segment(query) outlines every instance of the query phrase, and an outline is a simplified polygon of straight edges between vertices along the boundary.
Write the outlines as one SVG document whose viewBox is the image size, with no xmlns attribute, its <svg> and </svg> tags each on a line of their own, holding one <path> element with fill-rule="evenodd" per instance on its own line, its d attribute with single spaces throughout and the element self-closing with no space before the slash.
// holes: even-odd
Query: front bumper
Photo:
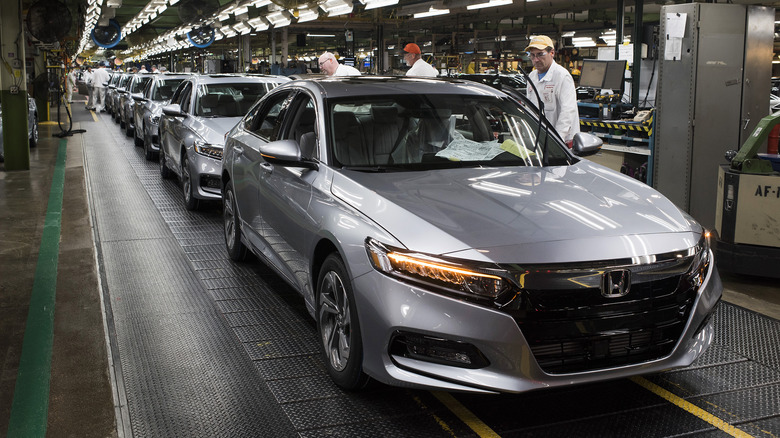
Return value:
<svg viewBox="0 0 780 438">
<path fill-rule="evenodd" d="M 520 392 L 566 385 L 592 382 L 658 372 L 672 368 L 688 366 L 704 352 L 713 340 L 714 332 L 709 318 L 722 295 L 722 285 L 714 262 L 695 298 L 681 335 L 669 354 L 657 359 L 579 372 L 552 374 L 542 370 L 517 323 L 511 316 L 498 310 L 455 299 L 423 290 L 373 271 L 354 279 L 355 298 L 359 311 L 364 351 L 363 370 L 376 379 L 391 385 L 431 389 L 477 392 Z M 446 364 L 441 361 L 415 359 L 390 352 L 390 342 L 399 332 L 419 334 L 475 347 L 487 361 L 487 366 L 471 368 Z"/>
<path fill-rule="evenodd" d="M 190 166 L 191 164 L 190 172 L 192 183 L 197 189 L 196 198 L 207 200 L 221 200 L 221 168 L 222 164 L 221 160 L 205 156 L 191 150 Z"/>
</svg>

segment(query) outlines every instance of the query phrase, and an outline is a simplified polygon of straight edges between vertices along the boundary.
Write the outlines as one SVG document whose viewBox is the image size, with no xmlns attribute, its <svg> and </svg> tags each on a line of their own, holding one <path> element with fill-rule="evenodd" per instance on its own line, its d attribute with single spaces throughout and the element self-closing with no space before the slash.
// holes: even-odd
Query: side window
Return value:
<svg viewBox="0 0 780 438">
<path fill-rule="evenodd" d="M 188 82 L 183 82 L 179 86 L 174 93 L 170 102 L 172 104 L 180 104 L 181 101 L 181 97 L 183 93 L 184 89 L 186 89 L 189 84 Z"/>
<path fill-rule="evenodd" d="M 179 102 L 181 110 L 186 113 L 190 112 L 190 98 L 192 91 L 192 83 L 187 83 L 187 84 L 180 94 L 180 102 Z"/>
<path fill-rule="evenodd" d="M 291 121 L 290 127 L 285 136 L 288 139 L 296 140 L 300 146 L 302 156 L 306 158 L 314 158 L 318 157 L 316 145 L 317 143 L 316 120 L 316 115 L 314 103 L 310 96 L 302 92 L 294 102 L 295 113 L 289 118 Z"/>
<path fill-rule="evenodd" d="M 250 130 L 265 140 L 270 142 L 278 139 L 280 129 L 282 122 L 284 110 L 289 106 L 291 99 L 291 92 L 287 92 L 277 94 L 271 97 L 263 104 L 250 125 Z"/>
</svg>

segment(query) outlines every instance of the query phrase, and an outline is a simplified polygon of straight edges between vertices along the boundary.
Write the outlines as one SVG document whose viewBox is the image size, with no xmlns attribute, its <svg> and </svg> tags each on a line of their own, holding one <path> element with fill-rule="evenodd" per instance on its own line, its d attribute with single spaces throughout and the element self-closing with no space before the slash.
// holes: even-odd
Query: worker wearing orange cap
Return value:
<svg viewBox="0 0 780 438">
<path fill-rule="evenodd" d="M 406 76 L 431 77 L 435 77 L 439 75 L 437 69 L 421 59 L 421 51 L 418 45 L 413 43 L 409 43 L 404 48 L 404 60 L 411 68 L 407 71 Z"/>
<path fill-rule="evenodd" d="M 554 61 L 555 52 L 552 40 L 548 36 L 532 36 L 526 51 L 535 68 L 528 76 L 535 87 L 543 104 L 545 116 L 555 128 L 561 137 L 571 146 L 574 135 L 580 131 L 579 117 L 574 82 L 572 76 L 565 68 Z M 529 86 L 527 90 L 527 97 L 536 105 L 538 100 L 533 88 Z"/>
</svg>

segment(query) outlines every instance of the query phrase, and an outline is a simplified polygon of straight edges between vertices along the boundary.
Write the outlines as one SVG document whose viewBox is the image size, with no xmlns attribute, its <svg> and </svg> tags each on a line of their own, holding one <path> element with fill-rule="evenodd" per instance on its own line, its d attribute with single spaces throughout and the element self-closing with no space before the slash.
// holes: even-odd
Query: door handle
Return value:
<svg viewBox="0 0 780 438">
<path fill-rule="evenodd" d="M 243 153 L 244 150 L 242 146 L 234 146 L 233 149 L 235 154 L 239 155 Z"/>
<path fill-rule="evenodd" d="M 270 165 L 272 164 L 266 162 L 262 162 L 261 164 L 260 162 L 260 167 L 267 172 L 269 172 L 269 173 L 273 171 L 273 165 Z"/>
</svg>

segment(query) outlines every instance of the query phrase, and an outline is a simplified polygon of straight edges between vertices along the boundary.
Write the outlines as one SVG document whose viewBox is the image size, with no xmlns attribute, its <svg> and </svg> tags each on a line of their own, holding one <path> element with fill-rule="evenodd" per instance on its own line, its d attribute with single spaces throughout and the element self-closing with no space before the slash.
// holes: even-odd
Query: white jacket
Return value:
<svg viewBox="0 0 780 438">
<path fill-rule="evenodd" d="M 529 77 L 535 86 L 543 103 L 545 116 L 555 128 L 561 137 L 566 141 L 571 141 L 576 133 L 580 132 L 580 126 L 575 87 L 571 74 L 563 67 L 553 61 L 543 78 L 539 81 L 537 69 L 531 72 Z M 538 99 L 530 84 L 527 88 L 527 96 L 534 105 L 538 106 Z"/>
</svg>

